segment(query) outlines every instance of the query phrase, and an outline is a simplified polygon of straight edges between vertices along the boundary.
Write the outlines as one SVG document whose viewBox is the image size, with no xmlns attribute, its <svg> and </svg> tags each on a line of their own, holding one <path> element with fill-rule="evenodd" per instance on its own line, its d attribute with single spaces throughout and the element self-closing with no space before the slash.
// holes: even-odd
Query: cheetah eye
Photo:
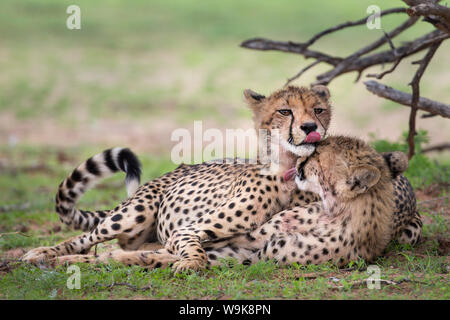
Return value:
<svg viewBox="0 0 450 320">
<path fill-rule="evenodd" d="M 326 109 L 320 108 L 314 108 L 315 115 L 316 114 L 320 114 Z"/>
<path fill-rule="evenodd" d="M 288 109 L 279 109 L 281 110 L 277 110 L 280 114 L 284 116 L 288 116 L 292 114 L 292 111 Z"/>
</svg>

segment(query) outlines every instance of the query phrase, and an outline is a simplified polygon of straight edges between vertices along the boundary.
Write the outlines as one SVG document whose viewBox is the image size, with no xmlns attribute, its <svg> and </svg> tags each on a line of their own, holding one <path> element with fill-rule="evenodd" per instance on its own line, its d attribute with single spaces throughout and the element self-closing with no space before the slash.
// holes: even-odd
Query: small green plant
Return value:
<svg viewBox="0 0 450 320">
<path fill-rule="evenodd" d="M 410 159 L 408 168 L 405 173 L 405 175 L 410 181 L 414 188 L 420 188 L 431 184 L 433 182 L 444 183 L 450 180 L 450 163 L 444 160 L 440 162 L 434 161 L 429 158 L 422 153 L 423 145 L 429 141 L 427 131 L 420 129 L 414 139 L 415 143 L 415 148 L 416 154 Z M 395 142 L 391 142 L 383 139 L 372 141 L 372 145 L 378 152 L 401 151 L 408 154 L 408 145 L 406 141 L 407 132 L 404 132 L 401 139 Z M 374 140 L 374 135 L 371 136 Z"/>
</svg>

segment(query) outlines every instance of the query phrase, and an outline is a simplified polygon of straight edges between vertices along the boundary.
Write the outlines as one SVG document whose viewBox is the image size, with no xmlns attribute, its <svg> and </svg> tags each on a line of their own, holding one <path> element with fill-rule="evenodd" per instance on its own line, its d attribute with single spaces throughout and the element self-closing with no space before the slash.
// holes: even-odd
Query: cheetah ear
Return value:
<svg viewBox="0 0 450 320">
<path fill-rule="evenodd" d="M 369 165 L 361 165 L 355 166 L 350 168 L 350 178 L 348 182 L 350 190 L 358 194 L 364 193 L 378 182 L 381 176 L 379 169 L 373 166 Z"/>
<path fill-rule="evenodd" d="M 245 89 L 247 90 L 244 90 L 244 97 L 246 101 L 253 110 L 258 109 L 260 104 L 267 98 L 263 95 L 257 93 L 249 89 Z"/>
<path fill-rule="evenodd" d="M 330 93 L 327 87 L 323 85 L 316 85 L 311 88 L 313 92 L 314 92 L 324 99 L 324 100 L 328 101 L 330 97 Z"/>
</svg>

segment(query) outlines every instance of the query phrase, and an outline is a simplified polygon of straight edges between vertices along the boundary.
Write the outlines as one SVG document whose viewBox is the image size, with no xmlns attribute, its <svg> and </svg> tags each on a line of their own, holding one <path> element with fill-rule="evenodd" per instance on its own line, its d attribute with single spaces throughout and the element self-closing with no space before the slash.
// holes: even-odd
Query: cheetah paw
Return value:
<svg viewBox="0 0 450 320">
<path fill-rule="evenodd" d="M 22 261 L 33 264 L 38 264 L 46 262 L 55 257 L 56 257 L 56 255 L 50 247 L 39 247 L 41 248 L 36 248 L 29 251 L 21 258 Z"/>
<path fill-rule="evenodd" d="M 175 262 L 172 267 L 175 271 L 175 273 L 181 273 L 181 272 L 190 270 L 193 271 L 197 271 L 205 268 L 206 264 L 199 260 L 181 260 L 176 262 Z"/>
</svg>

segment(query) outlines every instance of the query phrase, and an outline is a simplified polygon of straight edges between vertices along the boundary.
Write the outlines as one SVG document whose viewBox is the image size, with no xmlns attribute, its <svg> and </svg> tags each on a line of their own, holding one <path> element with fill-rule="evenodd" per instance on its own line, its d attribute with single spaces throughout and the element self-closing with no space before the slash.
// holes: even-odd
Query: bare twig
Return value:
<svg viewBox="0 0 450 320">
<path fill-rule="evenodd" d="M 324 79 L 330 78 L 331 80 L 342 74 L 355 71 L 361 72 L 366 69 L 372 66 L 387 63 L 395 62 L 400 56 L 405 57 L 412 55 L 429 47 L 436 42 L 449 38 L 450 35 L 439 30 L 435 30 L 423 36 L 405 44 L 402 46 L 397 48 L 395 52 L 391 50 L 376 53 L 356 59 L 345 68 L 336 74 L 335 68 L 332 70 L 317 76 L 318 82 L 320 82 Z M 331 78 L 331 74 L 333 71 L 333 77 Z"/>
<path fill-rule="evenodd" d="M 11 235 L 16 234 L 27 237 L 31 237 L 21 232 L 17 231 L 16 232 L 12 232 L 0 233 L 0 238 L 7 235 Z"/>
<path fill-rule="evenodd" d="M 421 206 L 425 204 L 432 203 L 434 202 L 443 200 L 448 199 L 450 198 L 450 196 L 442 196 L 444 197 L 440 197 L 427 200 L 424 200 L 417 203 L 418 206 Z"/>
<path fill-rule="evenodd" d="M 436 151 L 440 151 L 449 150 L 450 148 L 450 143 L 444 143 L 440 144 L 428 147 L 423 149 L 422 152 L 422 153 L 426 153 Z"/>
<path fill-rule="evenodd" d="M 372 66 L 387 63 L 391 63 L 397 61 L 399 56 L 406 57 L 428 48 L 433 44 L 439 41 L 447 39 L 450 35 L 439 30 L 435 30 L 427 34 L 412 41 L 408 42 L 397 48 L 395 53 L 391 50 L 383 51 L 355 59 L 343 70 L 334 76 L 333 79 L 342 74 L 355 71 L 360 72 Z M 255 38 L 243 42 L 241 46 L 245 48 L 256 50 L 268 51 L 272 50 L 293 53 L 302 55 L 306 58 L 312 58 L 336 67 L 343 59 L 339 57 L 334 57 L 318 51 L 313 51 L 306 48 L 305 44 L 301 43 L 277 41 L 261 38 Z M 329 77 L 332 71 L 328 71 L 316 77 L 319 80 Z"/>
<path fill-rule="evenodd" d="M 403 2 L 409 6 L 414 6 L 424 3 L 432 1 L 434 3 L 442 1 L 440 0 L 402 0 Z"/>
<path fill-rule="evenodd" d="M 347 57 L 341 62 L 332 70 L 323 75 L 320 75 L 316 78 L 319 80 L 315 83 L 326 85 L 338 75 L 347 69 L 349 65 L 350 65 L 358 58 L 378 48 L 395 37 L 399 34 L 413 25 L 418 19 L 417 17 L 411 17 L 402 24 L 387 34 L 386 33 L 380 38 L 371 44 L 364 47 Z M 392 50 L 393 54 L 396 56 L 398 51 Z"/>
<path fill-rule="evenodd" d="M 124 286 L 128 288 L 133 291 L 143 291 L 147 290 L 152 289 L 151 285 L 148 285 L 140 288 L 134 285 L 127 283 L 118 283 L 114 282 L 111 284 L 107 285 L 103 285 L 97 282 L 94 285 L 98 287 L 108 289 L 112 288 L 116 286 Z"/>
<path fill-rule="evenodd" d="M 27 202 L 27 203 L 12 205 L 6 205 L 0 206 L 0 213 L 3 212 L 7 212 L 14 211 L 18 210 L 19 211 L 25 210 L 30 208 L 30 203 Z"/>
<path fill-rule="evenodd" d="M 18 259 L 8 259 L 6 260 L 0 261 L 0 272 L 9 272 L 13 270 L 14 268 L 18 267 L 23 264 L 23 261 L 22 261 Z"/>
<path fill-rule="evenodd" d="M 335 57 L 316 51 L 310 50 L 302 43 L 297 43 L 290 41 L 286 42 L 280 41 L 275 41 L 267 39 L 261 38 L 254 38 L 245 41 L 241 43 L 241 47 L 255 50 L 268 51 L 272 50 L 300 54 L 307 58 L 314 58 L 322 61 L 332 65 L 336 65 L 343 59 Z"/>
<path fill-rule="evenodd" d="M 424 119 L 428 118 L 431 118 L 437 116 L 438 116 L 438 114 L 434 114 L 430 113 L 428 114 L 424 114 L 420 117 Z"/>
<path fill-rule="evenodd" d="M 409 282 L 414 283 L 425 284 L 427 283 L 415 280 L 412 280 L 408 278 L 406 278 L 396 281 L 394 281 L 385 279 L 381 279 L 377 280 L 380 284 L 389 285 L 398 285 L 402 283 Z M 368 281 L 369 280 L 365 279 L 363 280 L 359 280 L 351 282 L 349 288 L 354 288 L 358 287 L 362 285 L 366 285 Z M 345 287 L 342 285 L 336 285 L 335 289 L 340 289 Z"/>
<path fill-rule="evenodd" d="M 380 80 L 381 79 L 387 74 L 392 73 L 400 63 L 402 59 L 402 57 L 400 57 L 394 64 L 391 68 L 381 73 L 377 74 L 368 74 L 367 77 L 373 77 Z"/>
<path fill-rule="evenodd" d="M 432 45 L 423 59 L 411 83 L 412 89 L 412 95 L 411 110 L 409 120 L 409 131 L 407 139 L 409 147 L 408 158 L 411 159 L 415 153 L 415 148 L 414 137 L 416 134 L 415 126 L 416 122 L 416 117 L 420 95 L 419 83 L 429 63 L 442 42 L 441 41 Z"/>
<path fill-rule="evenodd" d="M 355 26 L 366 24 L 369 17 L 370 16 L 368 16 L 359 20 L 350 22 L 343 23 L 325 30 L 315 35 L 309 40 L 305 43 L 305 46 L 308 47 L 310 46 L 323 36 L 342 29 Z M 380 12 L 380 17 L 386 15 L 394 13 L 405 13 L 407 9 L 403 8 L 394 8 L 392 9 L 384 10 Z"/>
<path fill-rule="evenodd" d="M 240 46 L 245 48 L 264 51 L 269 50 L 274 50 L 293 53 L 301 54 L 305 56 L 305 58 L 314 58 L 319 59 L 329 64 L 336 66 L 342 59 L 340 58 L 332 57 L 316 51 L 308 50 L 307 48 L 324 36 L 333 32 L 349 27 L 365 24 L 368 17 L 365 17 L 356 21 L 343 23 L 325 30 L 315 35 L 306 42 L 304 43 L 297 43 L 290 41 L 285 42 L 272 40 L 261 38 L 257 38 L 249 39 L 241 43 Z M 380 12 L 380 16 L 382 16 L 394 13 L 401 13 L 406 12 L 406 8 L 395 8 L 386 10 Z"/>
<path fill-rule="evenodd" d="M 363 83 L 366 85 L 366 89 L 375 94 L 379 96 L 390 100 L 406 106 L 411 106 L 412 100 L 412 94 L 406 93 L 396 90 L 391 87 L 385 85 L 373 80 L 370 80 Z M 420 97 L 417 106 L 418 109 L 435 114 L 438 114 L 446 118 L 450 118 L 450 105 L 448 105 L 438 102 L 422 97 Z"/>
<path fill-rule="evenodd" d="M 393 72 L 400 63 L 402 60 L 404 56 L 399 56 L 399 57 L 391 68 L 379 74 L 368 74 L 367 77 L 374 77 L 378 79 L 382 79 L 385 75 Z M 394 54 L 398 54 L 394 45 L 392 41 L 389 37 L 389 35 L 385 32 L 384 31 L 385 36 L 388 40 L 391 48 L 394 53 Z M 361 74 L 361 73 L 362 72 L 358 73 Z"/>
<path fill-rule="evenodd" d="M 290 84 L 293 81 L 297 79 L 304 73 L 308 70 L 310 69 L 321 62 L 320 60 L 316 60 L 316 61 L 308 65 L 302 69 L 294 76 L 288 79 L 284 86 L 286 86 Z"/>
<path fill-rule="evenodd" d="M 367 17 L 356 21 L 346 22 L 324 30 L 310 38 L 307 42 L 299 43 L 288 41 L 277 41 L 261 38 L 252 39 L 242 42 L 241 47 L 257 50 L 273 50 L 299 54 L 306 58 L 312 58 L 316 61 L 306 66 L 295 75 L 287 80 L 286 85 L 303 75 L 306 71 L 323 62 L 329 65 L 333 68 L 317 76 L 315 84 L 321 84 L 326 85 L 340 75 L 351 72 L 358 72 L 355 82 L 359 80 L 365 70 L 373 66 L 394 63 L 389 69 L 377 74 L 373 73 L 367 76 L 381 79 L 386 75 L 395 71 L 402 60 L 423 50 L 427 50 L 425 57 L 421 60 L 416 62 L 419 66 L 411 82 L 412 94 L 404 93 L 383 85 L 375 81 L 364 82 L 368 90 L 380 96 L 410 107 L 409 127 L 410 131 L 408 136 L 409 158 L 414 155 L 414 142 L 416 115 L 419 109 L 429 113 L 423 117 L 430 117 L 439 115 L 450 119 L 450 106 L 446 104 L 420 97 L 419 86 L 420 80 L 435 52 L 442 42 L 450 37 L 450 8 L 437 4 L 441 0 L 402 0 L 411 8 L 395 8 L 381 12 L 381 15 L 396 13 L 408 13 L 410 18 L 386 34 L 383 30 L 384 36 L 358 50 L 344 58 L 335 56 L 316 50 L 310 50 L 309 47 L 324 36 L 346 28 L 361 25 L 367 22 Z M 415 24 L 422 15 L 425 21 L 432 22 L 438 29 L 395 47 L 392 39 Z M 387 43 L 391 46 L 389 50 L 374 53 L 375 50 Z"/>
</svg>

